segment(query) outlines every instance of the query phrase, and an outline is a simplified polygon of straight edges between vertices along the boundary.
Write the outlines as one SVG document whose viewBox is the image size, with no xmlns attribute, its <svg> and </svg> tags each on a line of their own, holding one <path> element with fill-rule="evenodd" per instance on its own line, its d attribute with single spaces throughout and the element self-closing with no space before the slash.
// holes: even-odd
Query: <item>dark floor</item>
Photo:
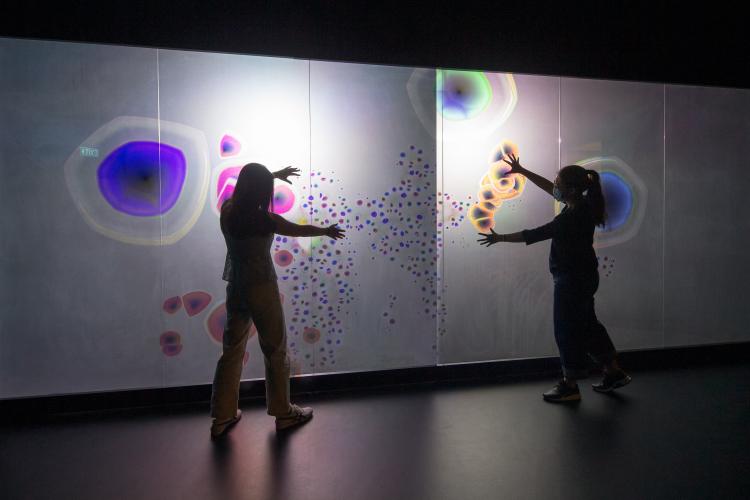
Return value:
<svg viewBox="0 0 750 500">
<path fill-rule="evenodd" d="M 582 386 L 583 401 L 575 406 L 559 406 L 543 402 L 540 394 L 550 386 L 551 380 L 444 387 L 396 389 L 323 396 L 301 402 L 315 407 L 314 421 L 284 437 L 276 437 L 272 421 L 260 404 L 243 405 L 244 417 L 222 445 L 212 444 L 208 436 L 210 422 L 205 408 L 188 408 L 124 415 L 69 417 L 50 423 L 0 428 L 0 496 L 4 499 L 293 499 L 614 499 L 750 498 L 750 364 L 676 370 L 634 372 L 634 382 L 614 397 L 592 392 L 589 382 Z"/>
</svg>

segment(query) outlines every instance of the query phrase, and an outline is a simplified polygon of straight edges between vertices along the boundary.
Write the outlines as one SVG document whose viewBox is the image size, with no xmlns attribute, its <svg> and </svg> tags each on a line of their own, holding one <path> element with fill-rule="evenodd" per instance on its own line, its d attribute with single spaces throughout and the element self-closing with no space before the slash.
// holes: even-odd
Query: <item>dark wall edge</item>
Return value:
<svg viewBox="0 0 750 500">
<path fill-rule="evenodd" d="M 481 383 L 553 377 L 559 376 L 559 361 L 557 357 L 536 358 L 453 364 L 374 371 L 294 376 L 290 382 L 292 396 L 303 397 L 332 393 L 365 391 L 378 388 L 391 389 L 407 386 L 423 386 L 460 383 Z M 166 409 L 187 406 L 199 406 L 207 410 L 211 392 L 211 384 L 188 386 L 7 399 L 0 401 L 0 422 L 27 422 L 76 415 L 130 412 L 158 408 Z M 644 350 L 621 351 L 619 355 L 622 366 L 629 370 L 666 369 L 746 362 L 750 359 L 750 342 Z M 242 381 L 239 395 L 243 402 L 262 400 L 265 396 L 264 380 Z"/>
</svg>

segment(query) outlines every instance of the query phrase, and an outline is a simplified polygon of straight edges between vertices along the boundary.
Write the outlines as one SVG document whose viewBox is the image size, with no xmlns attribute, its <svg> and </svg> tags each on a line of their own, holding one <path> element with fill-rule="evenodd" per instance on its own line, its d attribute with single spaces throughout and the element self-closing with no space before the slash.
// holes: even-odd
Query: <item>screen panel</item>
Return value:
<svg viewBox="0 0 750 500">
<path fill-rule="evenodd" d="M 436 159 L 435 131 L 428 118 L 434 117 L 434 70 L 320 62 L 311 62 L 311 172 L 313 221 L 317 225 L 338 224 L 346 230 L 346 238 L 335 242 L 323 237 L 313 251 L 314 265 L 312 312 L 309 327 L 319 331 L 315 356 L 316 372 L 373 370 L 435 364 L 436 353 L 436 217 L 435 213 Z"/>
<path fill-rule="evenodd" d="M 150 332 L 158 329 L 158 318 L 152 305 L 158 298 L 160 244 L 159 139 L 157 123 L 157 65 L 156 50 L 124 47 L 0 39 L 0 109 L 3 191 L 0 226 L 2 233 L 2 284 L 4 300 L 0 310 L 2 385 L 0 398 L 158 386 L 162 384 L 162 355 Z M 129 155 L 138 160 L 140 174 L 123 168 L 123 159 Z"/>
<path fill-rule="evenodd" d="M 606 225 L 596 229 L 594 246 L 599 260 L 600 287 L 595 296 L 597 314 L 618 349 L 661 347 L 663 343 L 663 233 L 664 169 L 663 86 L 656 84 L 563 78 L 561 85 L 561 168 L 570 164 L 577 164 L 599 173 L 608 216 Z"/>
<path fill-rule="evenodd" d="M 308 61 L 291 59 L 167 50 L 159 50 L 160 119 L 162 124 L 173 123 L 192 129 L 202 147 L 194 151 L 196 168 L 193 182 L 202 186 L 202 198 L 194 224 L 184 238 L 174 242 L 165 241 L 162 262 L 164 277 L 159 305 L 164 332 L 180 332 L 185 348 L 177 355 L 169 358 L 165 374 L 165 385 L 210 384 L 222 347 L 223 327 L 226 321 L 226 283 L 221 279 L 227 250 L 219 226 L 219 210 L 222 202 L 231 195 L 240 169 L 249 162 L 262 163 L 272 172 L 291 165 L 300 169 L 299 177 L 291 177 L 292 185 L 275 180 L 274 211 L 292 222 L 301 222 L 308 214 L 303 206 L 309 181 L 309 136 Z M 310 373 L 313 368 L 303 362 L 313 349 L 299 339 L 303 333 L 297 324 L 302 312 L 298 303 L 305 292 L 298 289 L 310 278 L 304 255 L 308 245 L 303 241 L 277 235 L 271 248 L 286 320 L 292 374 Z M 242 379 L 264 378 L 265 368 L 255 325 L 251 323 L 242 372 Z M 177 303 L 177 311 L 161 306 L 169 301 Z"/>
<path fill-rule="evenodd" d="M 750 275 L 750 269 L 744 256 L 745 244 L 750 233 L 750 220 L 743 213 L 743 204 L 750 187 L 746 161 L 750 152 L 750 90 L 667 85 L 666 90 L 666 145 L 665 328 L 665 344 L 671 346 L 747 341 L 750 337 L 747 327 L 750 316 L 742 291 Z"/>
<path fill-rule="evenodd" d="M 478 245 L 479 233 L 488 233 L 491 226 L 497 233 L 512 233 L 544 224 L 554 217 L 553 199 L 523 177 L 505 175 L 503 157 L 514 151 L 527 168 L 547 178 L 553 178 L 558 166 L 558 124 L 559 78 L 496 73 L 445 71 L 438 81 L 438 119 L 441 129 L 439 143 L 442 147 L 442 262 L 443 282 L 441 311 L 443 323 L 439 333 L 440 363 L 449 363 L 554 354 L 554 343 L 552 329 L 552 282 L 548 269 L 549 242 L 526 246 L 522 244 L 498 243 L 488 248 Z"/>
</svg>

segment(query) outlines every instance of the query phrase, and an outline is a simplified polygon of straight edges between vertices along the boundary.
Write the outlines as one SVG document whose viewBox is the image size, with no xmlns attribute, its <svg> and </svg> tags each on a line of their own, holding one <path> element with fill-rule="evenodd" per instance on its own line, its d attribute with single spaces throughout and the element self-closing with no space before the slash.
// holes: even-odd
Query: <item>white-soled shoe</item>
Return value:
<svg viewBox="0 0 750 500">
<path fill-rule="evenodd" d="M 275 425 L 277 431 L 286 429 L 309 422 L 313 415 L 313 409 L 309 407 L 301 407 L 292 403 L 289 416 L 281 417 L 276 417 Z"/>
<path fill-rule="evenodd" d="M 223 436 L 241 419 L 242 411 L 238 409 L 236 413 L 235 417 L 228 421 L 218 424 L 215 422 L 212 424 L 210 433 L 212 439 L 216 439 Z"/>
</svg>

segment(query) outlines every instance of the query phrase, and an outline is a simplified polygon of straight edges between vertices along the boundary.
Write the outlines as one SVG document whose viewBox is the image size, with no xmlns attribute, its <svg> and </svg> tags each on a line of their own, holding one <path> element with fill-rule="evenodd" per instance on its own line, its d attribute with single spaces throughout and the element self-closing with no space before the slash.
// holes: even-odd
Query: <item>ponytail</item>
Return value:
<svg viewBox="0 0 750 500">
<path fill-rule="evenodd" d="M 601 186 L 599 173 L 594 170 L 586 170 L 586 191 L 585 198 L 592 210 L 592 214 L 596 225 L 600 226 L 604 226 L 607 216 L 605 202 Z"/>
</svg>

